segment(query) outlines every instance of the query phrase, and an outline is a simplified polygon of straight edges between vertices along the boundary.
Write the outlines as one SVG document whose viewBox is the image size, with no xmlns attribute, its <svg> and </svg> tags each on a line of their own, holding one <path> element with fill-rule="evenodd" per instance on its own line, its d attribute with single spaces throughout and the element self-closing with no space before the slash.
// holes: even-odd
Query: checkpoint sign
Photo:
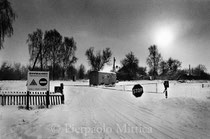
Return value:
<svg viewBox="0 0 210 139">
<path fill-rule="evenodd" d="M 29 91 L 48 91 L 49 89 L 49 72 L 47 71 L 28 71 L 27 89 Z"/>
</svg>

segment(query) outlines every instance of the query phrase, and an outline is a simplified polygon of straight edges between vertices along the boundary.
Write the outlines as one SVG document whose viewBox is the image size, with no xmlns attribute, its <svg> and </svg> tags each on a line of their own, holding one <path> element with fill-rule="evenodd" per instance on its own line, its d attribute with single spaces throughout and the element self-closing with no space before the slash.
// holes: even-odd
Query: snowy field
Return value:
<svg viewBox="0 0 210 139">
<path fill-rule="evenodd" d="M 53 91 L 54 86 L 58 86 L 62 83 L 64 83 L 65 104 L 62 105 L 52 106 L 48 109 L 45 108 L 41 109 L 35 108 L 29 111 L 24 109 L 18 109 L 18 106 L 0 106 L 0 139 L 142 139 L 194 139 L 210 139 L 210 82 L 191 82 L 181 83 L 174 81 L 170 81 L 168 99 L 166 99 L 163 93 L 163 81 L 147 81 L 121 82 L 117 83 L 115 87 L 107 87 L 103 86 L 95 87 L 89 87 L 87 81 L 79 81 L 75 82 L 69 81 L 51 81 L 51 91 Z M 0 83 L 1 90 L 16 91 L 26 91 L 26 81 L 5 81 Z M 132 94 L 131 89 L 134 83 L 141 83 L 145 92 L 141 98 L 135 98 Z M 203 83 L 205 87 L 201 87 Z"/>
</svg>

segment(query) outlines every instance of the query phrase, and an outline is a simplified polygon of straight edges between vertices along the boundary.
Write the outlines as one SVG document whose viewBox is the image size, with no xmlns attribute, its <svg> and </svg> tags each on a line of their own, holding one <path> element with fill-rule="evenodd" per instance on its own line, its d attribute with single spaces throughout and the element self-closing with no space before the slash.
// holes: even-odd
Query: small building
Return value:
<svg viewBox="0 0 210 139">
<path fill-rule="evenodd" d="M 106 72 L 96 71 L 92 71 L 91 73 L 90 71 L 89 79 L 89 83 L 90 87 L 92 85 L 104 85 L 102 84 L 107 85 L 115 84 L 116 82 L 116 73 L 112 72 Z"/>
</svg>

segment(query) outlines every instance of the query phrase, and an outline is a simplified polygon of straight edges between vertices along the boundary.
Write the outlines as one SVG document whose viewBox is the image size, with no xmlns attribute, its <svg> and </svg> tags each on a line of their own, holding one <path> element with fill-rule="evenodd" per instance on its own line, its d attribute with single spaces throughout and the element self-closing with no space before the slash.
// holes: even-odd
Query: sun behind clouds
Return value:
<svg viewBox="0 0 210 139">
<path fill-rule="evenodd" d="M 155 32 L 154 41 L 155 39 L 155 44 L 159 46 L 160 47 L 168 47 L 173 43 L 174 39 L 174 32 L 172 28 L 168 27 L 160 27 L 162 28 L 158 28 Z"/>
</svg>

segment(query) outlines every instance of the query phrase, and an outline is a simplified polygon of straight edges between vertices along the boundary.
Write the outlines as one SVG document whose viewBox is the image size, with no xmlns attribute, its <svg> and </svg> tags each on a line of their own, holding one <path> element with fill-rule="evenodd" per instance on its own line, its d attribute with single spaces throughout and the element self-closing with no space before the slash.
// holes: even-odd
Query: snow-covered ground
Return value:
<svg viewBox="0 0 210 139">
<path fill-rule="evenodd" d="M 184 138 L 197 139 L 210 139 L 210 82 L 205 82 L 206 87 L 202 88 L 202 83 L 196 82 L 179 83 L 175 81 L 170 81 L 170 86 L 168 90 L 169 94 L 169 98 L 165 99 L 163 92 L 163 86 L 162 81 L 146 81 L 124 82 L 120 82 L 114 87 L 106 87 L 102 86 L 98 87 L 89 87 L 87 81 L 79 81 L 75 82 L 69 81 L 51 81 L 51 91 L 53 91 L 54 86 L 60 85 L 60 83 L 64 83 L 65 104 L 61 105 L 53 106 L 48 109 L 41 109 L 35 108 L 29 111 L 24 109 L 18 109 L 18 106 L 0 106 L 0 139 L 83 139 L 132 139 L 149 138 L 166 139 L 171 138 L 180 139 Z M 5 81 L 0 83 L 0 88 L 3 90 L 26 91 L 26 81 Z M 145 93 L 140 98 L 136 98 L 133 96 L 131 91 L 132 85 L 137 83 L 142 84 Z M 157 91 L 156 88 L 156 84 L 147 84 L 149 83 L 157 83 Z"/>
</svg>

